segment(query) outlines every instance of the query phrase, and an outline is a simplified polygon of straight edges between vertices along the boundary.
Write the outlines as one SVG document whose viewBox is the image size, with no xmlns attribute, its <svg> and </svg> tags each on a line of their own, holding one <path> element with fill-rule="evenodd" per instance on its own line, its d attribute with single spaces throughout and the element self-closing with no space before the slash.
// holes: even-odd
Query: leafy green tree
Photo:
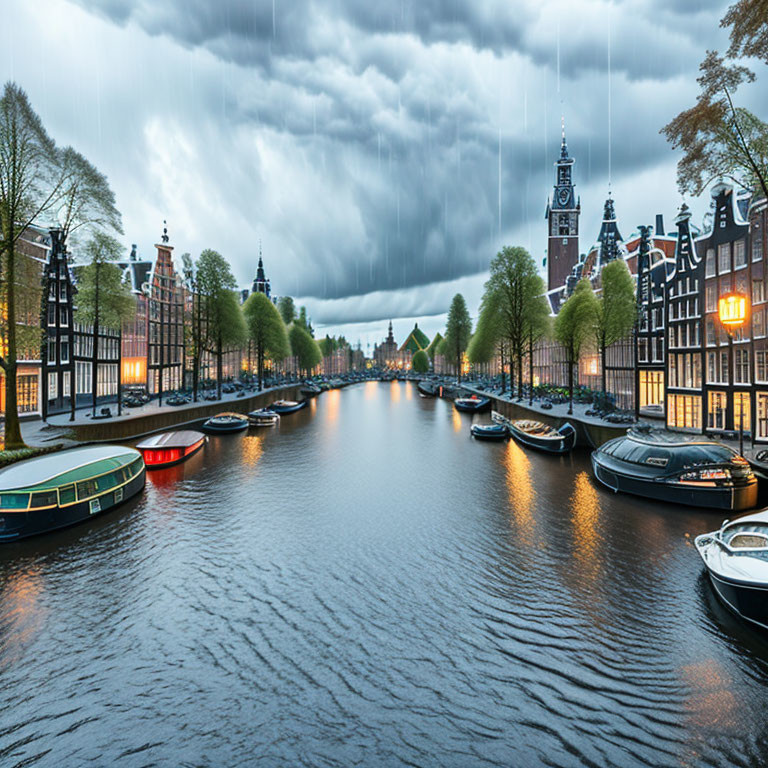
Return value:
<svg viewBox="0 0 768 768">
<path fill-rule="evenodd" d="M 321 351 L 322 357 L 329 357 L 335 352 L 338 347 L 336 340 L 328 335 L 318 343 L 319 347 Z"/>
<path fill-rule="evenodd" d="M 485 294 L 481 302 L 480 312 L 475 331 L 468 346 L 467 355 L 470 362 L 474 365 L 488 364 L 498 354 L 500 358 L 502 374 L 502 391 L 506 390 L 505 369 L 505 345 L 502 333 L 502 319 L 499 304 L 499 297 L 498 292 L 490 291 Z"/>
<path fill-rule="evenodd" d="M 528 275 L 526 289 L 526 302 L 527 308 L 524 320 L 524 336 L 527 341 L 528 353 L 529 405 L 533 403 L 534 374 L 533 370 L 534 350 L 537 343 L 550 335 L 552 330 L 552 320 L 550 306 L 545 294 L 545 285 L 543 279 L 538 275 Z"/>
<path fill-rule="evenodd" d="M 73 234 L 82 229 L 122 234 L 121 215 L 116 206 L 115 196 L 105 175 L 99 171 L 81 154 L 71 147 L 67 147 L 60 152 L 60 161 L 63 177 L 61 188 L 61 205 L 58 215 L 62 231 L 62 240 L 65 245 Z"/>
<path fill-rule="evenodd" d="M 430 361 L 428 356 L 425 350 L 419 350 L 413 355 L 412 362 L 412 370 L 418 373 L 426 373 L 429 371 Z"/>
<path fill-rule="evenodd" d="M 308 377 L 312 369 L 319 365 L 322 359 L 322 355 L 317 342 L 313 339 L 308 330 L 297 321 L 292 324 L 289 329 L 289 342 L 293 353 L 297 358 L 299 368 L 305 371 Z"/>
<path fill-rule="evenodd" d="M 206 345 L 206 329 L 203 322 L 204 306 L 204 301 L 199 292 L 198 279 L 198 265 L 188 252 L 182 255 L 182 272 L 184 285 L 191 297 L 191 301 L 187 304 L 189 316 L 185 318 L 185 345 L 192 362 L 192 377 L 193 401 L 198 402 L 200 371 L 202 358 Z"/>
<path fill-rule="evenodd" d="M 312 338 L 314 338 L 314 330 L 308 317 L 306 307 L 300 307 L 298 316 L 295 322 L 302 327 L 309 333 Z"/>
<path fill-rule="evenodd" d="M 249 338 L 253 343 L 257 357 L 258 389 L 262 389 L 264 361 L 267 356 L 276 361 L 284 359 L 290 352 L 287 330 L 277 307 L 262 293 L 256 293 L 251 295 L 245 303 L 243 309 Z"/>
<path fill-rule="evenodd" d="M 511 383 L 514 383 L 514 366 L 517 366 L 518 393 L 522 393 L 523 379 L 523 358 L 528 354 L 531 391 L 533 382 L 533 347 L 548 331 L 550 313 L 543 282 L 537 272 L 535 262 L 524 248 L 506 246 L 492 259 L 489 279 L 486 283 L 481 309 L 473 355 L 478 361 L 483 358 L 490 359 L 496 351 L 500 356 L 502 365 L 502 389 L 504 389 L 505 356 L 509 357 Z"/>
<path fill-rule="evenodd" d="M 427 353 L 429 356 L 430 360 L 434 365 L 434 361 L 437 350 L 444 338 L 441 333 L 437 332 L 435 336 L 432 341 L 427 348 Z"/>
<path fill-rule="evenodd" d="M 626 337 L 633 329 L 637 313 L 634 280 L 623 260 L 615 260 L 603 267 L 600 278 L 602 290 L 596 303 L 595 320 L 595 337 L 601 360 L 601 387 L 604 397 L 607 391 L 606 378 L 606 353 L 608 348 Z"/>
<path fill-rule="evenodd" d="M 202 306 L 204 329 L 204 348 L 215 356 L 217 363 L 217 397 L 221 398 L 222 372 L 224 351 L 228 348 L 237 346 L 244 342 L 247 336 L 244 318 L 235 290 L 237 285 L 228 263 L 221 254 L 211 249 L 205 249 L 198 258 L 196 279 L 199 295 Z"/>
<path fill-rule="evenodd" d="M 18 242 L 28 227 L 54 208 L 61 192 L 62 178 L 59 155 L 54 142 L 31 106 L 25 92 L 14 83 L 8 82 L 4 87 L 0 101 L 0 303 L 4 307 L 0 317 L 0 366 L 5 378 L 5 449 L 11 450 L 25 447 L 19 423 L 17 395 L 18 325 L 21 320 L 17 297 L 28 288 L 20 280 L 20 261 L 25 258 L 17 249 Z"/>
<path fill-rule="evenodd" d="M 135 301 L 129 288 L 123 280 L 122 272 L 115 263 L 122 255 L 122 246 L 114 237 L 97 231 L 83 249 L 88 262 L 78 272 L 75 320 L 92 328 L 91 384 L 92 394 L 92 415 L 96 415 L 100 342 L 101 329 L 120 330 L 122 323 L 131 318 L 135 311 Z M 121 372 L 118 364 L 118 409 L 121 401 Z"/>
<path fill-rule="evenodd" d="M 283 296 L 278 299 L 278 309 L 286 327 L 290 325 L 296 318 L 296 311 L 293 298 L 289 296 Z"/>
<path fill-rule="evenodd" d="M 568 369 L 569 407 L 568 413 L 573 414 L 574 366 L 578 364 L 582 352 L 586 345 L 593 336 L 594 331 L 597 300 L 588 279 L 584 278 L 577 285 L 573 293 L 566 301 L 556 317 L 554 325 L 554 337 L 563 347 L 566 353 Z"/>
<path fill-rule="evenodd" d="M 462 358 L 468 346 L 472 331 L 472 323 L 463 294 L 456 294 L 452 300 L 448 315 L 444 342 L 447 356 L 455 364 L 457 375 L 457 381 L 461 383 L 461 372 Z"/>
</svg>

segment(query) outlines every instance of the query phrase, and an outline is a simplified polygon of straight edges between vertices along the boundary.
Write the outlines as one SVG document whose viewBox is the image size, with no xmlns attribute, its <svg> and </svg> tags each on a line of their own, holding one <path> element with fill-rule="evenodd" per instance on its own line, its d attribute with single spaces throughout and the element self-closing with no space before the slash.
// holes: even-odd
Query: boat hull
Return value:
<svg viewBox="0 0 768 768">
<path fill-rule="evenodd" d="M 181 455 L 169 461 L 147 462 L 147 454 L 153 452 L 158 452 L 164 450 L 163 448 L 139 449 L 145 459 L 145 466 L 148 471 L 170 467 L 182 463 L 200 450 L 201 450 L 207 438 L 203 437 L 201 440 L 189 447 L 181 449 Z"/>
<path fill-rule="evenodd" d="M 612 490 L 662 501 L 692 506 L 736 511 L 750 509 L 756 505 L 758 488 L 756 478 L 744 486 L 730 487 L 697 487 L 693 484 L 673 483 L 630 475 L 619 471 L 614 467 L 608 467 L 596 459 L 593 452 L 592 459 L 593 472 L 597 480 Z"/>
<path fill-rule="evenodd" d="M 5 543 L 43 534 L 78 524 L 111 510 L 138 494 L 145 487 L 146 471 L 143 467 L 142 471 L 120 488 L 113 489 L 91 499 L 82 500 L 68 506 L 57 506 L 45 509 L 15 512 L 0 512 L 0 543 Z"/>
<path fill-rule="evenodd" d="M 511 436 L 518 442 L 528 447 L 547 453 L 557 455 L 561 455 L 569 453 L 574 448 L 576 437 L 576 433 L 574 429 L 557 440 L 545 440 L 536 438 L 510 424 L 509 428 Z"/>
<path fill-rule="evenodd" d="M 729 579 L 715 573 L 707 568 L 710 580 L 717 595 L 728 608 L 740 617 L 758 626 L 764 630 L 768 630 L 768 585 Z"/>
<path fill-rule="evenodd" d="M 210 434 L 216 435 L 237 433 L 248 428 L 248 420 L 242 420 L 242 422 L 235 422 L 228 424 L 210 424 L 209 422 L 205 422 L 202 427 L 204 431 Z"/>
<path fill-rule="evenodd" d="M 280 415 L 292 413 L 298 411 L 302 409 L 307 406 L 307 401 L 302 401 L 292 406 L 282 406 L 274 405 L 270 406 L 270 410 Z"/>
<path fill-rule="evenodd" d="M 461 412 L 474 413 L 482 411 L 490 406 L 490 400 L 487 398 L 482 398 L 477 401 L 477 403 L 467 403 L 454 401 L 454 407 Z"/>
<path fill-rule="evenodd" d="M 506 441 L 509 437 L 509 432 L 506 430 L 495 430 L 493 431 L 480 429 L 476 425 L 471 428 L 471 434 L 475 439 L 489 441 Z"/>
</svg>

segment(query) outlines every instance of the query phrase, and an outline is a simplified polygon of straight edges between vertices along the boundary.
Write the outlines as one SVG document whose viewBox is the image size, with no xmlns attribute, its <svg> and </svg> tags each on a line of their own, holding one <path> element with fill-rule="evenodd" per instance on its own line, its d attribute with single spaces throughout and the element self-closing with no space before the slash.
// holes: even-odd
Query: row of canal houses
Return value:
<svg viewBox="0 0 768 768">
<path fill-rule="evenodd" d="M 663 417 L 670 429 L 713 434 L 742 430 L 756 442 L 768 442 L 768 346 L 766 309 L 768 245 L 765 234 L 768 224 L 766 199 L 721 182 L 711 189 L 711 208 L 700 230 L 692 223 L 690 210 L 684 203 L 675 219 L 675 231 L 665 231 L 662 215 L 655 218 L 655 226 L 643 225 L 625 242 L 620 235 L 613 198 L 607 199 L 598 240 L 586 255 L 578 256 L 580 200 L 575 197 L 572 175 L 573 164 L 563 135 L 560 158 L 556 163 L 556 183 L 552 202 L 548 203 L 548 298 L 554 315 L 582 277 L 588 277 L 599 292 L 601 267 L 614 259 L 623 258 L 636 280 L 639 320 L 634 335 L 609 349 L 606 370 L 608 389 L 619 407 L 638 410 L 641 415 Z M 540 382 L 564 386 L 568 378 L 564 351 L 552 342 L 540 345 L 534 354 L 534 369 Z M 718 318 L 718 299 L 732 291 L 747 295 L 751 309 L 747 323 L 736 332 L 732 346 Z M 599 388 L 600 362 L 598 355 L 588 355 L 579 363 L 580 384 Z"/>
</svg>

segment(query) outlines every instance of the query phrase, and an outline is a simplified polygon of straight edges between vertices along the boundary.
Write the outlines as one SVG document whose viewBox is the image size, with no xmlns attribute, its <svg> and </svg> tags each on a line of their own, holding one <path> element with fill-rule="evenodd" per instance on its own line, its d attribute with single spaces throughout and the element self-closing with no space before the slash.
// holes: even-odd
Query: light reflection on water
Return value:
<svg viewBox="0 0 768 768">
<path fill-rule="evenodd" d="M 516 445 L 470 440 L 471 415 L 457 413 L 450 401 L 417 397 L 412 384 L 373 382 L 323 394 L 272 428 L 212 439 L 200 454 L 179 466 L 150 474 L 145 495 L 83 526 L 0 549 L 0 764 L 53 767 L 65 765 L 463 766 L 756 765 L 763 762 L 768 735 L 765 717 L 768 645 L 714 601 L 687 538 L 717 526 L 720 517 L 607 493 L 591 479 L 587 450 L 562 458 L 539 454 Z"/>
</svg>

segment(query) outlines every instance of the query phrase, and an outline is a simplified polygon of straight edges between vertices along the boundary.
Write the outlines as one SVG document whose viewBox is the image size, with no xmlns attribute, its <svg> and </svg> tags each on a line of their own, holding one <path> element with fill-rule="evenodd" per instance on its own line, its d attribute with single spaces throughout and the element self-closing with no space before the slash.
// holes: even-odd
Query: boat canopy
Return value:
<svg viewBox="0 0 768 768">
<path fill-rule="evenodd" d="M 664 442 L 654 443 L 649 441 L 634 439 L 631 435 L 612 440 L 602 446 L 601 451 L 619 460 L 640 465 L 653 466 L 666 471 L 675 471 L 695 466 L 730 463 L 737 455 L 732 449 L 722 444 L 711 442 L 670 443 Z"/>
<path fill-rule="evenodd" d="M 119 446 L 86 446 L 26 460 L 0 470 L 0 493 L 4 494 L 8 491 L 30 492 L 56 488 L 60 486 L 80 482 L 118 470 L 137 462 L 137 467 L 143 463 L 140 453 L 135 449 Z M 131 466 L 131 475 L 136 473 Z M 3 500 L 2 507 L 6 506 Z"/>
</svg>

